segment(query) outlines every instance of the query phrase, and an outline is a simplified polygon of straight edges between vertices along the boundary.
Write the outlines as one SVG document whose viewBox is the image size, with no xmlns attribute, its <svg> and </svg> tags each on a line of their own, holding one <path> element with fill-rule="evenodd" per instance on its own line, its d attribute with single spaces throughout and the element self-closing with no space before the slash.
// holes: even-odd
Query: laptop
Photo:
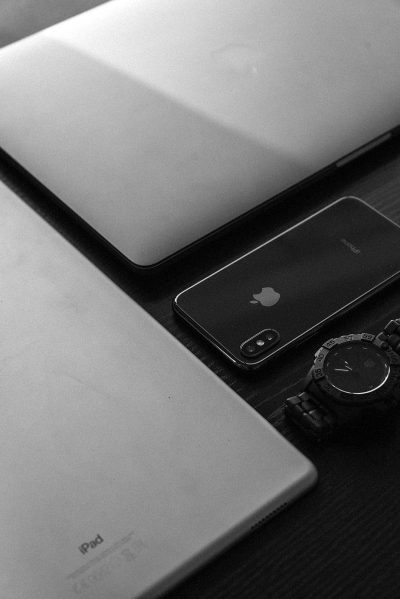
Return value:
<svg viewBox="0 0 400 599">
<path fill-rule="evenodd" d="M 398 66 L 400 51 L 400 4 L 391 0 L 338 0 L 322 4 L 318 1 L 238 0 L 169 0 L 113 0 L 1 49 L 0 54 L 0 146 L 111 247 L 138 267 L 154 266 L 309 177 L 347 164 L 353 157 L 389 139 L 400 126 L 400 82 Z"/>
<path fill-rule="evenodd" d="M 0 501 L 0 596 L 22 599 L 66 598 L 126 599 L 155 597 L 310 488 L 317 476 L 313 466 L 254 410 L 12 192 L 0 183 L 1 250 L 0 255 L 0 296 L 2 315 L 0 388 L 2 401 L 0 463 L 2 486 Z"/>
</svg>

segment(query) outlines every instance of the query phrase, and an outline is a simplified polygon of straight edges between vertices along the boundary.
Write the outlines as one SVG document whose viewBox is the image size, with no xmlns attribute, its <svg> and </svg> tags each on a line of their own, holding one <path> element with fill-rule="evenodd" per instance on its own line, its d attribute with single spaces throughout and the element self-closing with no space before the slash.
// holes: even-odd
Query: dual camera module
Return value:
<svg viewBox="0 0 400 599">
<path fill-rule="evenodd" d="M 279 342 L 280 338 L 278 331 L 271 329 L 264 329 L 241 344 L 240 350 L 243 355 L 248 358 L 255 358 L 266 352 Z"/>
</svg>

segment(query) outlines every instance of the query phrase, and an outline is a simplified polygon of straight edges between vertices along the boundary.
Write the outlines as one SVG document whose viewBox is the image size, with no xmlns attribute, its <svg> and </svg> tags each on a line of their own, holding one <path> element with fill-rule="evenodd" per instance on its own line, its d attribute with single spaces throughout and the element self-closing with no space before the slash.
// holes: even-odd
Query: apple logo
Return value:
<svg viewBox="0 0 400 599">
<path fill-rule="evenodd" d="M 265 53 L 257 48 L 240 44 L 229 44 L 215 51 L 211 54 L 219 66 L 235 74 L 257 76 L 259 71 L 259 67 L 265 62 Z"/>
<path fill-rule="evenodd" d="M 274 305 L 278 302 L 280 298 L 280 294 L 271 287 L 263 287 L 260 293 L 256 293 L 251 297 L 255 298 L 248 303 L 259 304 L 266 307 L 270 307 Z"/>
</svg>

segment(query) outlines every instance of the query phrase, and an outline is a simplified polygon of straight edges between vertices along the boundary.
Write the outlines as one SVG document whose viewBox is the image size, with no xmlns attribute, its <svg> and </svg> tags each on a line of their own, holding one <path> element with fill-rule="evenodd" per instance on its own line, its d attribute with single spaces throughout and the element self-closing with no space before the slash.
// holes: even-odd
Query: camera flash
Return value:
<svg viewBox="0 0 400 599">
<path fill-rule="evenodd" d="M 266 343 L 262 340 L 260 339 L 256 341 L 256 345 L 260 347 L 261 347 Z"/>
</svg>

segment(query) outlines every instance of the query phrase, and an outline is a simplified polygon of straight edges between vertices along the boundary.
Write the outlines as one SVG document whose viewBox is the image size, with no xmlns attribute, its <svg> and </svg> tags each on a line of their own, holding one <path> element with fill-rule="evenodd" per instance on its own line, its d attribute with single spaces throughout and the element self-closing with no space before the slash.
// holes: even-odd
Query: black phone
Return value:
<svg viewBox="0 0 400 599">
<path fill-rule="evenodd" d="M 174 310 L 181 316 L 237 366 L 248 369 L 258 368 L 288 348 L 302 341 L 337 316 L 357 305 L 400 275 L 400 226 L 357 197 L 347 197 L 336 201 L 294 226 L 179 293 L 173 301 Z"/>
</svg>

